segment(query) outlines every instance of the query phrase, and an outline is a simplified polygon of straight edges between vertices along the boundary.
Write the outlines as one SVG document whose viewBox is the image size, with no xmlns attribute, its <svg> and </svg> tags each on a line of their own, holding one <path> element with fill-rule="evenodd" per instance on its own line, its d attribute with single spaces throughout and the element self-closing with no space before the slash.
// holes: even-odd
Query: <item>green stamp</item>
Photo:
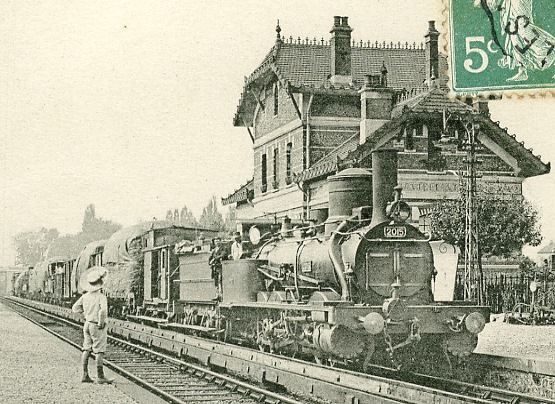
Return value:
<svg viewBox="0 0 555 404">
<path fill-rule="evenodd" d="M 450 0 L 450 41 L 452 84 L 454 92 L 476 93 L 484 91 L 521 90 L 530 89 L 555 88 L 555 0 Z"/>
</svg>

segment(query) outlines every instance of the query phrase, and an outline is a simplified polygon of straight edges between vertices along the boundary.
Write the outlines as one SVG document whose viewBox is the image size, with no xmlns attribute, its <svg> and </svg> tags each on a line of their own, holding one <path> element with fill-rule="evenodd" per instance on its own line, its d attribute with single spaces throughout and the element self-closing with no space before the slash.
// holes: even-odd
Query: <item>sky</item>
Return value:
<svg viewBox="0 0 555 404">
<path fill-rule="evenodd" d="M 234 128 L 232 122 L 246 77 L 258 66 L 274 43 L 277 19 L 285 36 L 329 39 L 334 15 L 348 16 L 354 40 L 422 42 L 430 20 L 443 21 L 440 0 L 285 1 L 121 1 L 50 1 L 2 0 L 0 8 L 0 265 L 14 264 L 13 236 L 19 232 L 52 226 L 64 234 L 79 233 L 85 209 L 92 202 L 99 217 L 127 225 L 165 216 L 167 210 L 187 206 L 198 217 L 212 196 L 225 197 L 253 176 L 252 144 L 245 128 Z M 508 98 L 490 103 L 491 114 L 545 161 L 555 162 L 555 120 L 550 118 L 555 106 L 554 98 Z M 545 240 L 555 239 L 555 206 L 550 199 L 555 193 L 553 174 L 525 181 L 524 193 L 541 213 Z"/>
</svg>

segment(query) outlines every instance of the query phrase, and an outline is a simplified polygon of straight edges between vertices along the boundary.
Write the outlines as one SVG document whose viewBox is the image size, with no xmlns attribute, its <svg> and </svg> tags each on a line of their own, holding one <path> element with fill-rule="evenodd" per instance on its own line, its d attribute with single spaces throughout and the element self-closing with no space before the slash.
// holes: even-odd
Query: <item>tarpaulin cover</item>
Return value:
<svg viewBox="0 0 555 404">
<path fill-rule="evenodd" d="M 90 260 L 91 255 L 97 254 L 101 249 L 103 249 L 107 241 L 108 240 L 98 240 L 90 243 L 85 246 L 79 255 L 75 263 L 71 276 L 71 290 L 74 291 L 76 290 L 81 295 L 83 292 L 79 285 L 79 281 L 81 276 L 91 265 Z"/>
<path fill-rule="evenodd" d="M 29 281 L 29 292 L 36 293 L 40 291 L 45 292 L 52 292 L 51 290 L 49 291 L 45 290 L 45 283 L 49 278 L 51 274 L 48 273 L 48 266 L 53 263 L 60 262 L 64 262 L 68 261 L 68 257 L 58 256 L 54 256 L 56 257 L 49 258 L 36 264 L 34 268 L 30 270 Z"/>
<path fill-rule="evenodd" d="M 176 236 L 188 233 L 194 234 L 195 229 L 180 226 L 168 221 L 152 221 L 141 223 L 137 225 L 122 229 L 112 235 L 105 244 L 103 256 L 104 266 L 108 269 L 109 273 L 106 280 L 105 289 L 107 296 L 126 299 L 142 290 L 143 284 L 143 263 L 142 244 L 141 237 L 151 230 L 175 229 Z"/>
<path fill-rule="evenodd" d="M 14 284 L 14 291 L 17 296 L 23 292 L 27 292 L 29 287 L 29 281 L 30 269 L 26 269 L 26 270 L 19 274 Z"/>
</svg>

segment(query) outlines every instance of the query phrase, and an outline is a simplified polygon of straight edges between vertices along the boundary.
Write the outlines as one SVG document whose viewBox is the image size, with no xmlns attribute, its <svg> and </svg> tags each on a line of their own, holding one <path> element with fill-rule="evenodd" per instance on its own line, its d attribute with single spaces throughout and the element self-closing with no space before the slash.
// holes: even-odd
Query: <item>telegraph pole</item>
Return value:
<svg viewBox="0 0 555 404">
<path fill-rule="evenodd" d="M 476 301 L 480 304 L 484 304 L 483 287 L 483 277 L 480 263 L 479 242 L 478 209 L 476 201 L 477 191 L 476 181 L 477 177 L 476 166 L 480 163 L 476 158 L 476 137 L 479 126 L 475 124 L 472 121 L 466 124 L 467 140 L 466 172 L 465 173 L 466 182 L 465 193 L 466 200 L 465 211 L 465 244 L 464 267 L 464 300 Z"/>
</svg>

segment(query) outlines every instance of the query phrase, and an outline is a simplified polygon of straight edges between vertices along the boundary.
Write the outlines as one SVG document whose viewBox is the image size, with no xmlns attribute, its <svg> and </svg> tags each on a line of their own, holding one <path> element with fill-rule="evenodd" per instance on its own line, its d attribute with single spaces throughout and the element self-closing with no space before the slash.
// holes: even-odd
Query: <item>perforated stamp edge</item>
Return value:
<svg viewBox="0 0 555 404">
<path fill-rule="evenodd" d="M 447 62 L 446 64 L 447 68 L 446 74 L 448 78 L 447 84 L 449 89 L 448 96 L 453 99 L 469 97 L 485 99 L 500 98 L 520 99 L 525 98 L 550 98 L 555 97 L 555 82 L 553 88 L 545 87 L 522 89 L 502 89 L 478 91 L 458 92 L 453 91 L 453 83 L 454 71 L 451 65 L 453 61 L 450 46 L 450 39 L 451 35 L 450 28 L 450 21 L 451 15 L 450 4 L 452 0 L 436 0 L 441 8 L 441 12 L 442 18 L 436 26 L 440 33 L 439 42 L 440 52 L 446 56 Z"/>
</svg>

